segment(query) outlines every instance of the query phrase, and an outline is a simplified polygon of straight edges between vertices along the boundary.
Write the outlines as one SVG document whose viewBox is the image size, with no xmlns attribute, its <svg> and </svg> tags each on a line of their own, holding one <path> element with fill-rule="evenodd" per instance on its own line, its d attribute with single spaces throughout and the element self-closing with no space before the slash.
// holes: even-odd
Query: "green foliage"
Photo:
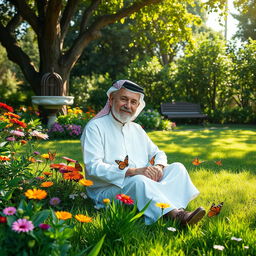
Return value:
<svg viewBox="0 0 256 256">
<path fill-rule="evenodd" d="M 152 129 L 159 130 L 157 129 L 164 130 L 170 130 L 173 128 L 173 124 L 171 121 L 162 119 L 164 117 L 160 115 L 158 111 L 149 109 L 143 111 L 142 112 L 137 118 L 135 121 L 139 124 L 145 129 L 148 130 Z"/>
</svg>

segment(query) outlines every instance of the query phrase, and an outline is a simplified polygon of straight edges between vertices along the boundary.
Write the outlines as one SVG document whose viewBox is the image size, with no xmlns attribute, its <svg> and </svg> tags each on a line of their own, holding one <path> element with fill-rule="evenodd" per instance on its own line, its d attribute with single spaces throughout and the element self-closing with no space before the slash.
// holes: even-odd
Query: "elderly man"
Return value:
<svg viewBox="0 0 256 256">
<path fill-rule="evenodd" d="M 113 84 L 107 93 L 108 97 L 107 105 L 89 122 L 85 128 L 81 139 L 84 162 L 86 166 L 87 174 L 87 178 L 93 181 L 95 184 L 87 189 L 88 196 L 92 198 L 98 207 L 103 207 L 102 199 L 106 198 L 113 199 L 118 194 L 125 194 L 130 196 L 136 201 L 139 211 L 151 200 L 152 200 L 145 212 L 145 223 L 150 224 L 158 220 L 163 214 L 172 218 L 184 225 L 195 224 L 205 216 L 205 211 L 201 206 L 192 212 L 184 211 L 188 203 L 200 193 L 193 184 L 184 166 L 180 163 L 167 164 L 167 159 L 166 154 L 157 147 L 150 139 L 140 125 L 133 122 L 145 106 L 143 88 L 128 80 L 119 80 Z M 164 203 L 170 206 L 162 211 L 162 210 L 155 205 L 157 203 Z"/>
</svg>

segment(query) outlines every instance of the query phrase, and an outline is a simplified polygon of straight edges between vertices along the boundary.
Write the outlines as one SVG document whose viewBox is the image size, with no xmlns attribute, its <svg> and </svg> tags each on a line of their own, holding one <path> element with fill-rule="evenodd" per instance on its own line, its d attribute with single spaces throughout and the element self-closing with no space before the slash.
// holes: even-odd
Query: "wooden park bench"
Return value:
<svg viewBox="0 0 256 256">
<path fill-rule="evenodd" d="M 168 119 L 183 118 L 205 118 L 208 116 L 207 115 L 203 113 L 199 104 L 184 102 L 174 102 L 170 103 L 162 103 L 161 106 L 161 111 L 162 115 L 167 116 Z"/>
</svg>

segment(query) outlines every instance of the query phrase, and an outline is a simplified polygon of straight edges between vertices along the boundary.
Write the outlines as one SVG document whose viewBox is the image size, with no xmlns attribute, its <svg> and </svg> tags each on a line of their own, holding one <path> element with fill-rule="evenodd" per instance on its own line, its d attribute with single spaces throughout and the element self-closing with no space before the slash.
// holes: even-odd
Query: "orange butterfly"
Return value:
<svg viewBox="0 0 256 256">
<path fill-rule="evenodd" d="M 222 166 L 222 161 L 220 160 L 216 161 L 215 160 L 215 164 L 219 165 L 217 166 Z"/>
<path fill-rule="evenodd" d="M 224 203 L 224 202 L 219 203 L 221 204 L 215 205 L 213 202 L 212 204 L 209 211 L 207 215 L 209 217 L 213 217 L 219 214 Z"/>
<path fill-rule="evenodd" d="M 49 156 L 49 160 L 52 161 L 55 159 L 56 153 L 57 152 L 53 153 L 52 154 L 49 150 L 48 154 Z"/>
<path fill-rule="evenodd" d="M 206 161 L 201 161 L 197 158 L 195 158 L 192 162 L 193 165 L 197 166 Z"/>
<path fill-rule="evenodd" d="M 119 169 L 123 170 L 124 168 L 128 166 L 128 155 L 127 155 L 124 160 L 125 161 L 115 160 L 115 162 L 119 165 Z"/>
<path fill-rule="evenodd" d="M 82 172 L 83 170 L 82 166 L 80 165 L 78 161 L 76 161 L 75 166 L 75 167 L 78 171 Z"/>
<path fill-rule="evenodd" d="M 150 164 L 153 166 L 155 163 L 155 156 L 153 156 L 150 161 Z"/>
</svg>

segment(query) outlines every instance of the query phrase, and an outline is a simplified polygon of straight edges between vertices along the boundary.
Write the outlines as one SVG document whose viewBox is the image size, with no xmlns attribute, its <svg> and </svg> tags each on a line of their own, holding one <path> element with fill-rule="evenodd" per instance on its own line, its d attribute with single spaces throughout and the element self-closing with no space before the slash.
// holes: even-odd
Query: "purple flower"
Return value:
<svg viewBox="0 0 256 256">
<path fill-rule="evenodd" d="M 3 212 L 5 215 L 14 215 L 16 212 L 17 211 L 15 207 L 8 207 L 4 209 Z"/>
<path fill-rule="evenodd" d="M 33 153 L 36 155 L 40 155 L 40 152 L 36 151 Z"/>
<path fill-rule="evenodd" d="M 9 141 L 15 141 L 16 140 L 15 137 L 7 137 L 6 140 Z"/>
<path fill-rule="evenodd" d="M 51 226 L 49 224 L 41 223 L 40 225 L 39 223 L 39 228 L 41 228 L 43 230 L 48 230 Z"/>
<path fill-rule="evenodd" d="M 82 133 L 82 129 L 80 125 L 68 124 L 69 125 L 64 125 L 64 128 L 69 132 L 67 133 L 71 136 L 78 136 Z"/>
<path fill-rule="evenodd" d="M 58 197 L 54 197 L 50 199 L 50 203 L 53 207 L 54 206 L 58 205 L 61 201 Z"/>
<path fill-rule="evenodd" d="M 19 233 L 22 232 L 28 232 L 33 230 L 34 229 L 34 225 L 33 225 L 32 221 L 30 221 L 26 219 L 18 219 L 17 221 L 13 222 L 12 226 L 12 230 Z"/>
<path fill-rule="evenodd" d="M 57 123 L 54 123 L 51 127 L 49 131 L 49 133 L 54 132 L 64 133 L 65 132 L 64 129 L 61 124 Z"/>
</svg>

